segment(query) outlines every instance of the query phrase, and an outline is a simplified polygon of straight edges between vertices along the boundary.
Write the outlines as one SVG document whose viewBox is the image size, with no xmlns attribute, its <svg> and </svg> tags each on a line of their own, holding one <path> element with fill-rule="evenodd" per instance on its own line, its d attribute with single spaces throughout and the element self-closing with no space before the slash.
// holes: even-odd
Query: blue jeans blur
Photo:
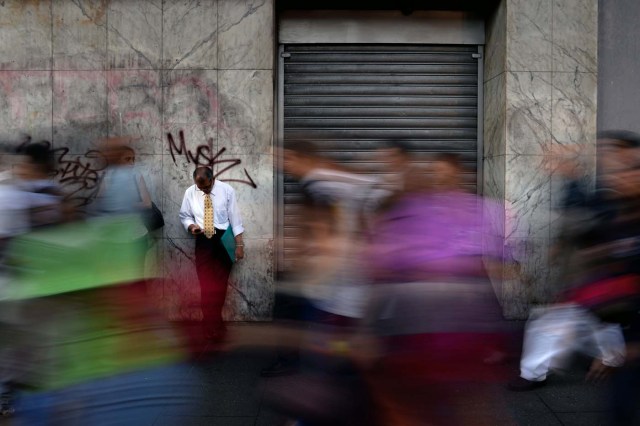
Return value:
<svg viewBox="0 0 640 426">
<path fill-rule="evenodd" d="M 46 426 L 63 425 L 67 426 L 86 425 L 99 426 L 116 425 L 154 425 L 158 419 L 175 416 L 196 415 L 202 405 L 201 392 L 202 384 L 197 375 L 189 364 L 185 363 L 140 370 L 79 384 L 58 390 L 29 393 L 25 392 L 19 397 L 14 425 L 33 425 Z"/>
</svg>

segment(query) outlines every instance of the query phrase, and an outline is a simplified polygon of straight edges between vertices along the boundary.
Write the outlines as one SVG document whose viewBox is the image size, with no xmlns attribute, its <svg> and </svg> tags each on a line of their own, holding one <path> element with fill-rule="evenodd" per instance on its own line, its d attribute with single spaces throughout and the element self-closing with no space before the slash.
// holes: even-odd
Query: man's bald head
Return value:
<svg viewBox="0 0 640 426">
<path fill-rule="evenodd" d="M 199 179 L 197 178 L 206 179 L 213 179 L 213 173 L 211 168 L 209 167 L 202 166 L 198 167 L 194 170 L 193 175 L 194 180 Z"/>
<path fill-rule="evenodd" d="M 201 166 L 196 168 L 193 173 L 194 182 L 198 188 L 208 194 L 211 191 L 214 179 L 212 169 L 208 167 Z"/>
</svg>

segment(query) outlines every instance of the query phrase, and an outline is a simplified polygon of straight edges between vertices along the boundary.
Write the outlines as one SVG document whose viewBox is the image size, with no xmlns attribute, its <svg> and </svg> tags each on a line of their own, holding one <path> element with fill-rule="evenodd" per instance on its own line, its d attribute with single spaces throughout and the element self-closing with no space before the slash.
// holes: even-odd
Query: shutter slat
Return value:
<svg viewBox="0 0 640 426">
<path fill-rule="evenodd" d="M 420 106 L 461 107 L 476 107 L 477 103 L 477 95 L 456 97 L 448 96 L 360 96 L 295 96 L 287 93 L 284 102 L 285 106 L 355 106 L 371 106 L 375 107 L 394 106 L 401 106 L 405 107 Z"/>
</svg>

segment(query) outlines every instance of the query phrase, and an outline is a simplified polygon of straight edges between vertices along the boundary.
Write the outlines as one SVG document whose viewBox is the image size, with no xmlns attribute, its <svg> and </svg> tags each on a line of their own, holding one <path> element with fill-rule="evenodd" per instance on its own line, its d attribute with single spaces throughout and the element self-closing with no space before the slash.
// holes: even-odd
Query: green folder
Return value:
<svg viewBox="0 0 640 426">
<path fill-rule="evenodd" d="M 236 246 L 235 239 L 231 226 L 229 226 L 221 237 L 221 241 L 227 252 L 232 262 L 234 263 L 236 262 L 235 253 Z"/>
</svg>

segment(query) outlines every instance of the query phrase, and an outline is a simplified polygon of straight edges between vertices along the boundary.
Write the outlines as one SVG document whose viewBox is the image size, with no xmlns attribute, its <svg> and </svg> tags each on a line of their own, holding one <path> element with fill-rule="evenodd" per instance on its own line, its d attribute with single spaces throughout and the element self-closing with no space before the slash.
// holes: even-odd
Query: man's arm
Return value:
<svg viewBox="0 0 640 426">
<path fill-rule="evenodd" d="M 236 195 L 234 190 L 232 189 L 229 195 L 229 204 L 228 208 L 229 222 L 233 232 L 236 244 L 236 248 L 235 255 L 237 260 L 244 258 L 244 245 L 243 238 L 244 228 L 242 224 L 242 220 L 237 203 Z"/>
<path fill-rule="evenodd" d="M 235 192 L 232 188 L 229 194 L 228 205 L 228 214 L 230 225 L 235 237 L 241 236 L 244 231 L 244 228 L 242 222 L 242 218 L 238 206 L 236 198 Z"/>
</svg>

